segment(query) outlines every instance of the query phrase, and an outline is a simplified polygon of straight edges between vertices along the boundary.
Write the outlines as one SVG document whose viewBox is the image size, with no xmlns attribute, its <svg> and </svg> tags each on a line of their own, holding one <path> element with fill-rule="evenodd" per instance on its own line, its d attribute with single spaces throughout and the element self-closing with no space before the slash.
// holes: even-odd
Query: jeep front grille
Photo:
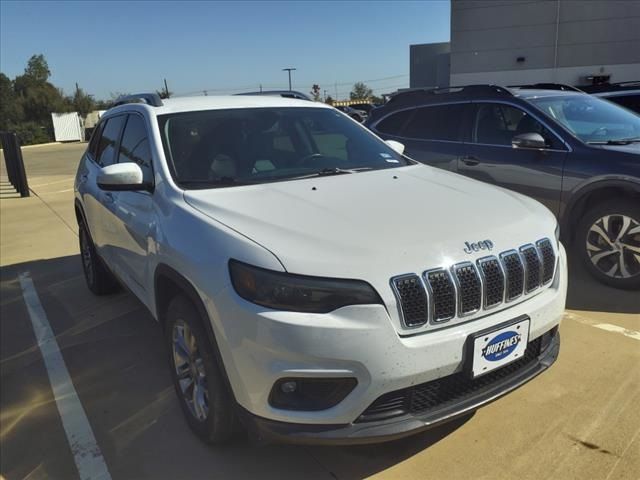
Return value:
<svg viewBox="0 0 640 480">
<path fill-rule="evenodd" d="M 392 285 L 400 302 L 402 313 L 405 323 L 409 327 L 415 327 L 426 323 L 428 319 L 428 300 L 426 292 L 418 275 L 412 274 L 395 277 L 392 281 Z"/>
<path fill-rule="evenodd" d="M 524 277 L 524 269 L 521 257 L 516 250 L 505 252 L 500 255 L 503 266 L 505 271 L 507 288 L 506 289 L 506 301 L 508 302 L 516 299 L 523 293 Z"/>
<path fill-rule="evenodd" d="M 416 274 L 406 274 L 391 279 L 391 285 L 397 300 L 404 326 L 414 328 L 430 323 L 437 324 L 446 322 L 456 317 L 470 316 L 481 310 L 493 308 L 505 302 L 510 302 L 522 296 L 530 294 L 553 280 L 557 259 L 552 243 L 547 237 L 532 244 L 528 244 L 499 254 L 478 259 L 476 263 L 466 262 L 456 264 L 449 268 L 436 268 L 425 271 L 421 278 Z"/>
<path fill-rule="evenodd" d="M 484 285 L 484 308 L 488 309 L 496 306 L 503 302 L 505 283 L 505 277 L 501 265 L 496 257 L 487 257 L 482 259 L 478 260 L 478 264 L 482 277 Z"/>
<path fill-rule="evenodd" d="M 453 272 L 456 280 L 456 284 L 458 291 L 458 315 L 463 316 L 473 314 L 481 308 L 482 298 L 482 287 L 480 279 L 475 266 L 470 262 L 464 262 L 453 267 Z"/>
<path fill-rule="evenodd" d="M 556 260 L 551 242 L 547 239 L 542 239 L 535 243 L 542 261 L 542 284 L 545 285 L 552 280 L 554 272 Z"/>
<path fill-rule="evenodd" d="M 429 288 L 433 309 L 433 313 L 432 317 L 434 322 L 440 322 L 448 320 L 455 316 L 456 308 L 455 288 L 450 275 L 448 271 L 444 269 L 437 269 L 426 272 L 424 278 Z"/>
</svg>

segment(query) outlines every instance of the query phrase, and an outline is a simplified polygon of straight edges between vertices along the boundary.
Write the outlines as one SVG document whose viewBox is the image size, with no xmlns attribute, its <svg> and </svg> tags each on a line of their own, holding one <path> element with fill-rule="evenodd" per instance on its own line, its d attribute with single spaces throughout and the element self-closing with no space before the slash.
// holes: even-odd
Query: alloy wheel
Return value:
<svg viewBox="0 0 640 480">
<path fill-rule="evenodd" d="M 86 232 L 82 229 L 80 238 L 81 244 L 81 253 L 84 270 L 86 276 L 89 284 L 93 283 L 94 277 L 94 273 L 91 248 L 87 236 Z"/>
<path fill-rule="evenodd" d="M 174 324 L 172 336 L 174 366 L 183 398 L 191 413 L 198 421 L 206 420 L 209 410 L 209 403 L 207 379 L 203 360 L 197 345 L 196 339 L 190 327 L 183 320 L 179 320 Z"/>
<path fill-rule="evenodd" d="M 593 265 L 604 274 L 611 278 L 626 279 L 640 275 L 640 225 L 639 221 L 629 216 L 621 214 L 608 214 L 595 221 L 588 230 L 586 238 L 586 247 L 588 255 Z"/>
</svg>

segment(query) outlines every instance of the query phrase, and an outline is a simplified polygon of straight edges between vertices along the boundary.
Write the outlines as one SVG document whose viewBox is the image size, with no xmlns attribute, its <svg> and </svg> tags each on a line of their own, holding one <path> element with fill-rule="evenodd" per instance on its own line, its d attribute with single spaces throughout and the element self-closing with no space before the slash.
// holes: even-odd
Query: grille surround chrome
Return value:
<svg viewBox="0 0 640 480">
<path fill-rule="evenodd" d="M 398 309 L 404 325 L 406 328 L 411 329 L 419 328 L 428 323 L 431 316 L 431 301 L 423 278 L 419 275 L 409 273 L 411 274 L 403 274 L 391 278 L 390 283 L 393 291 L 396 298 Z M 427 314 L 424 322 L 416 324 L 408 324 L 405 319 L 405 312 L 403 307 L 402 296 L 395 282 L 411 278 L 417 278 L 426 294 L 426 302 Z"/>
<path fill-rule="evenodd" d="M 454 264 L 451 268 L 451 276 L 454 280 L 456 292 L 456 312 L 458 317 L 465 317 L 473 315 L 482 309 L 484 287 L 482 279 L 474 263 L 468 261 Z M 458 271 L 469 266 L 474 270 L 475 276 L 479 283 L 480 293 L 480 300 L 478 308 L 464 312 L 462 308 L 463 303 L 462 292 L 463 287 L 458 276 Z"/>
<path fill-rule="evenodd" d="M 534 242 L 525 244 L 513 249 L 507 250 L 495 255 L 490 255 L 471 261 L 460 262 L 449 266 L 427 269 L 420 274 L 410 273 L 395 276 L 390 279 L 390 284 L 396 300 L 399 316 L 404 328 L 410 330 L 431 326 L 436 327 L 456 319 L 462 320 L 482 312 L 502 307 L 537 293 L 545 287 L 552 284 L 557 275 L 559 254 L 557 244 L 546 237 Z M 403 296 L 398 289 L 396 282 L 406 279 L 415 279 L 426 296 L 426 321 L 418 323 L 406 323 Z M 465 278 L 466 288 L 476 288 L 475 279 L 480 290 L 479 308 L 463 312 L 463 288 L 457 275 L 461 268 L 472 268 L 474 278 Z M 527 290 L 527 278 L 529 267 L 526 256 L 532 261 L 531 250 L 535 255 L 538 272 L 537 281 L 534 288 Z M 499 302 L 488 304 L 488 298 L 490 285 L 492 298 L 496 298 L 498 293 L 495 288 L 501 288 L 502 294 Z M 439 310 L 443 310 L 450 315 L 436 319 L 438 312 L 436 308 L 436 293 L 438 293 Z M 521 287 L 517 295 L 509 299 L 509 290 L 515 285 Z M 492 262 L 487 273 L 492 278 L 490 283 L 485 276 L 484 264 Z M 438 283 L 445 292 L 435 292 L 431 280 Z M 475 294 L 467 297 L 465 302 L 476 301 Z M 502 280 L 497 284 L 496 265 Z M 429 276 L 435 273 L 445 275 L 434 278 Z M 415 309 L 415 305 L 408 301 L 408 307 Z M 510 278 L 510 274 L 515 274 L 516 278 Z M 453 305 L 446 303 L 452 299 Z M 517 259 L 517 263 L 508 265 Z M 468 269 L 463 275 L 469 275 Z M 551 266 L 551 274 L 547 271 Z"/>
<path fill-rule="evenodd" d="M 427 294 L 429 298 L 429 313 L 430 311 L 429 323 L 438 324 L 449 321 L 455 317 L 458 312 L 457 305 L 457 297 L 458 293 L 456 283 L 452 276 L 448 268 L 435 268 L 424 271 L 422 275 L 423 282 L 427 289 Z M 435 317 L 435 293 L 429 280 L 429 274 L 434 273 L 438 273 L 441 272 L 448 276 L 449 281 L 453 288 L 454 303 L 454 310 L 452 315 L 447 317 L 436 320 Z"/>
<path fill-rule="evenodd" d="M 483 257 L 477 260 L 478 269 L 483 287 L 483 309 L 488 310 L 496 308 L 505 302 L 506 290 L 506 274 L 502 264 L 498 257 L 492 255 L 492 256 Z M 488 282 L 484 272 L 483 265 L 490 262 L 494 262 L 495 261 L 502 276 L 502 293 L 501 300 L 494 304 L 489 305 L 487 302 L 488 291 L 487 286 Z"/>
</svg>

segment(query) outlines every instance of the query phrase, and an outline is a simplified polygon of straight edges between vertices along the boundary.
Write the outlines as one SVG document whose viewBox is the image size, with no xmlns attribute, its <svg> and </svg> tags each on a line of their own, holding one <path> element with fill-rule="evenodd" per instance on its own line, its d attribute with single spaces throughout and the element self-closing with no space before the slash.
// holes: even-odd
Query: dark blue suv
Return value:
<svg viewBox="0 0 640 480">
<path fill-rule="evenodd" d="M 574 252 L 580 255 L 589 271 L 602 282 L 621 288 L 640 288 L 640 116 L 619 106 L 568 87 L 548 85 L 543 88 L 508 88 L 486 85 L 414 91 L 398 93 L 383 106 L 372 111 L 366 125 L 384 139 L 397 141 L 405 145 L 405 154 L 415 160 L 523 193 L 542 202 L 558 217 L 565 243 L 575 242 Z"/>
</svg>

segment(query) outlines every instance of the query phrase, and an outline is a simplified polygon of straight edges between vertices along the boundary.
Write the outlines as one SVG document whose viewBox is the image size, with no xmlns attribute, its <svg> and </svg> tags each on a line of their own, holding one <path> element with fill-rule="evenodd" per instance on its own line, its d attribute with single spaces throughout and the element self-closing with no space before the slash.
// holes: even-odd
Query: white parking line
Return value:
<svg viewBox="0 0 640 480">
<path fill-rule="evenodd" d="M 19 278 L 24 298 L 32 324 L 33 328 L 46 368 L 56 404 L 79 475 L 82 480 L 110 480 L 111 476 L 95 438 L 85 412 L 73 384 L 56 340 L 29 273 L 22 273 Z"/>
<path fill-rule="evenodd" d="M 622 327 L 616 325 L 604 323 L 594 324 L 593 326 L 600 329 L 605 330 L 610 332 L 619 333 L 627 337 L 635 339 L 640 341 L 640 332 L 626 329 Z"/>
<path fill-rule="evenodd" d="M 603 330 L 610 332 L 617 333 L 621 334 L 625 336 L 636 340 L 640 340 L 640 332 L 638 331 L 627 329 L 623 327 L 617 325 L 606 323 L 599 323 L 595 320 L 589 318 L 583 317 L 574 313 L 566 311 L 565 314 L 565 318 L 573 320 L 583 324 L 587 325 Z"/>
</svg>

